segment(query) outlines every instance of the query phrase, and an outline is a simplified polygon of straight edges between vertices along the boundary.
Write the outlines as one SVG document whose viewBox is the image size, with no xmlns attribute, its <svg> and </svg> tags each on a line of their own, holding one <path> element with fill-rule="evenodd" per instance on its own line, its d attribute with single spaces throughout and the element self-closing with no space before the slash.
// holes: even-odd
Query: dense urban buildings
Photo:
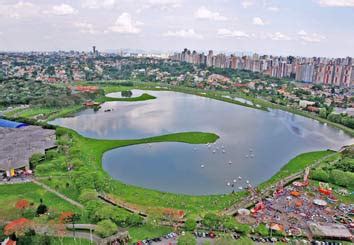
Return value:
<svg viewBox="0 0 354 245">
<path fill-rule="evenodd" d="M 216 55 L 211 49 L 207 55 L 203 53 L 194 52 L 184 48 L 183 52 L 174 54 L 170 59 L 200 65 L 205 65 L 208 67 L 227 68 L 245 70 L 256 72 L 260 72 L 271 77 L 284 78 L 289 78 L 308 83 L 312 83 L 348 87 L 354 86 L 354 66 L 352 57 L 332 59 L 328 58 L 312 57 L 312 58 L 288 56 L 288 57 L 254 54 L 251 56 L 239 56 L 233 55 L 227 56 L 221 53 Z"/>
</svg>

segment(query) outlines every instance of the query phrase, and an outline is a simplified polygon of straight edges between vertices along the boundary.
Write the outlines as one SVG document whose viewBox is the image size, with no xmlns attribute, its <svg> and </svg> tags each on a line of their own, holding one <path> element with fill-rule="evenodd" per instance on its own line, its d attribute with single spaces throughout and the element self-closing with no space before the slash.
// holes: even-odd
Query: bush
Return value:
<svg viewBox="0 0 354 245">
<path fill-rule="evenodd" d="M 312 171 L 311 172 L 311 178 L 315 180 L 327 182 L 329 181 L 329 174 L 325 171 L 321 169 L 317 169 Z"/>
<path fill-rule="evenodd" d="M 203 221 L 202 222 L 207 228 L 212 229 L 216 229 L 220 226 L 221 218 L 215 214 L 211 213 L 207 213 L 204 217 Z"/>
<path fill-rule="evenodd" d="M 185 234 L 185 235 L 179 237 L 178 240 L 177 244 L 180 245 L 196 245 L 197 243 L 196 239 L 193 235 L 189 234 Z"/>
<path fill-rule="evenodd" d="M 36 167 L 39 163 L 40 162 L 45 159 L 45 155 L 40 153 L 36 153 L 32 155 L 29 161 L 30 170 L 31 168 L 32 170 L 36 168 Z"/>
<path fill-rule="evenodd" d="M 127 225 L 126 222 L 127 219 L 129 214 L 117 208 L 118 209 L 115 209 L 110 218 L 111 218 L 111 220 L 119 226 L 125 227 Z"/>
<path fill-rule="evenodd" d="M 345 187 L 353 188 L 354 186 L 354 173 L 348 172 L 344 172 L 340 170 L 334 169 L 336 170 L 332 170 L 330 174 L 330 178 L 331 182 L 337 185 Z"/>
<path fill-rule="evenodd" d="M 96 200 L 97 198 L 98 193 L 94 190 L 88 189 L 84 189 L 81 193 L 79 197 L 79 201 L 83 203 L 85 203 L 89 201 Z"/>
<path fill-rule="evenodd" d="M 98 220 L 95 220 L 95 215 L 96 211 L 102 207 L 103 205 L 103 203 L 97 200 L 93 200 L 91 201 L 87 201 L 89 202 L 85 203 L 85 209 L 87 213 L 87 217 L 93 222 L 95 222 Z"/>
<path fill-rule="evenodd" d="M 107 237 L 112 235 L 116 233 L 118 228 L 117 229 L 117 225 L 115 224 L 110 220 L 104 220 L 97 223 L 97 226 L 95 232 L 102 237 Z"/>
<path fill-rule="evenodd" d="M 340 114 L 332 113 L 330 114 L 329 114 L 327 119 L 330 121 L 337 123 L 341 123 L 341 116 Z"/>
<path fill-rule="evenodd" d="M 128 216 L 126 220 L 127 225 L 132 226 L 138 226 L 143 224 L 143 218 L 137 214 L 132 214 Z"/>
<path fill-rule="evenodd" d="M 237 223 L 235 226 L 235 231 L 240 233 L 244 235 L 246 235 L 250 233 L 251 229 L 249 225 L 245 224 L 243 224 Z"/>
<path fill-rule="evenodd" d="M 58 152 L 55 150 L 49 150 L 51 151 L 47 151 L 45 155 L 45 157 L 47 160 L 51 160 L 57 157 L 58 156 Z"/>
<path fill-rule="evenodd" d="M 96 210 L 95 215 L 95 220 L 97 220 L 97 221 L 110 219 L 111 216 L 114 211 L 114 208 L 110 206 L 106 205 Z"/>
<path fill-rule="evenodd" d="M 185 226 L 184 227 L 186 231 L 194 231 L 196 228 L 197 224 L 195 220 L 193 219 L 187 219 L 185 223 Z"/>
<path fill-rule="evenodd" d="M 262 236 L 268 236 L 269 234 L 269 229 L 263 224 L 261 224 L 257 226 L 255 230 L 256 233 Z"/>
</svg>

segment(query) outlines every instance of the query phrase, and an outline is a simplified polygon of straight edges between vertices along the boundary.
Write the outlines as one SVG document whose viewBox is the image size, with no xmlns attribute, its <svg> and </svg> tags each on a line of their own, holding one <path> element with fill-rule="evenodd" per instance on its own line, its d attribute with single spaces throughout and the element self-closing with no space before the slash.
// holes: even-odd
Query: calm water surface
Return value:
<svg viewBox="0 0 354 245">
<path fill-rule="evenodd" d="M 353 139 L 337 129 L 321 124 L 314 120 L 277 110 L 266 112 L 197 96 L 173 92 L 146 91 L 158 98 L 154 100 L 138 102 L 106 102 L 98 112 L 89 109 L 81 112 L 70 118 L 57 119 L 51 123 L 74 129 L 84 136 L 102 139 L 128 139 L 141 138 L 185 131 L 193 131 L 212 132 L 217 134 L 221 137 L 216 143 L 209 147 L 205 145 L 193 145 L 181 143 L 157 143 L 131 146 L 111 150 L 103 155 L 103 167 L 112 177 L 126 183 L 153 189 L 171 192 L 201 195 L 208 194 L 227 193 L 245 186 L 248 179 L 252 185 L 256 185 L 268 179 L 293 157 L 303 152 L 327 149 L 337 149 L 346 144 L 353 143 Z M 133 91 L 133 97 L 143 92 Z M 228 186 L 228 182 L 232 183 L 236 180 L 234 187 Z M 113 109 L 112 113 L 103 111 L 107 109 Z M 242 176 L 242 181 L 237 177 Z"/>
</svg>

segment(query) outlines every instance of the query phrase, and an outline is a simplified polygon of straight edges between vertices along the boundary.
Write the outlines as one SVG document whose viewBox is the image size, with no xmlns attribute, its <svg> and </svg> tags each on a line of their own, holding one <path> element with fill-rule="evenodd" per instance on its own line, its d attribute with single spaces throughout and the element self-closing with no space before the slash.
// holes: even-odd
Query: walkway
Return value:
<svg viewBox="0 0 354 245">
<path fill-rule="evenodd" d="M 68 202 L 75 206 L 76 206 L 82 209 L 84 208 L 84 206 L 76 201 L 75 201 L 64 195 L 55 190 L 48 186 L 43 183 L 40 182 L 34 179 L 33 178 L 32 182 L 40 186 L 50 192 L 54 194 Z"/>
<path fill-rule="evenodd" d="M 147 218 L 147 214 L 137 209 L 130 207 L 126 204 L 122 203 L 120 203 L 112 199 L 106 195 L 104 194 L 99 194 L 98 197 L 105 202 L 111 205 L 119 207 L 124 209 L 132 213 L 133 213 L 137 214 L 145 218 L 146 216 Z"/>
</svg>

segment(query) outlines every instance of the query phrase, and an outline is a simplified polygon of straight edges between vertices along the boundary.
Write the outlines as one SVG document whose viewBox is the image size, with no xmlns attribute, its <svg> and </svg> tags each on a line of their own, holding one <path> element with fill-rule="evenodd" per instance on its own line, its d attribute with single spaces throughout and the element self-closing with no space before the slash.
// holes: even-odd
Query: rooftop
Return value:
<svg viewBox="0 0 354 245">
<path fill-rule="evenodd" d="M 16 169 L 24 167 L 29 167 L 29 160 L 32 155 L 36 153 L 40 153 L 44 154 L 46 149 L 52 148 L 56 146 L 56 141 L 55 130 L 44 129 L 38 126 L 26 126 L 28 127 L 14 128 L 8 128 L 0 127 L 0 170 L 9 170 L 12 168 Z"/>
</svg>

